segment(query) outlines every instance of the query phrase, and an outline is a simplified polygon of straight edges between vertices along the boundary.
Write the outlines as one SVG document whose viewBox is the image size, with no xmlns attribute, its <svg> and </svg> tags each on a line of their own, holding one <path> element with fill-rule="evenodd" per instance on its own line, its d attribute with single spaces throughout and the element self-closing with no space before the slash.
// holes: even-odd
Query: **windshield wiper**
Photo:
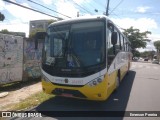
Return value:
<svg viewBox="0 0 160 120">
<path fill-rule="evenodd" d="M 72 50 L 71 56 L 73 56 L 74 60 L 75 60 L 78 67 L 84 66 L 83 65 L 83 64 L 78 56 L 79 55 L 75 55 L 77 54 Z"/>
</svg>

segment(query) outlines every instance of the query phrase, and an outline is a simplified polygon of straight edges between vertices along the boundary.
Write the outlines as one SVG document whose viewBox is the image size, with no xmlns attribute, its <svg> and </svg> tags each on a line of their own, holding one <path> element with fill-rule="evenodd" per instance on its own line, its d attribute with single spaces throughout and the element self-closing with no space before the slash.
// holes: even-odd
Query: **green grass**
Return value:
<svg viewBox="0 0 160 120">
<path fill-rule="evenodd" d="M 54 97 L 54 95 L 50 95 L 43 92 L 39 92 L 35 94 L 30 96 L 30 97 L 27 98 L 23 100 L 19 103 L 12 105 L 7 106 L 9 107 L 9 110 L 19 110 L 31 108 L 38 105 L 43 102 L 53 97 Z"/>
<path fill-rule="evenodd" d="M 53 97 L 54 97 L 54 95 L 50 95 L 45 93 L 41 91 L 42 92 L 39 92 L 30 96 L 27 98 L 18 103 L 14 104 L 10 104 L 6 106 L 2 107 L 5 109 L 10 110 L 20 110 L 24 109 L 31 108 L 38 105 L 43 102 Z M 41 79 L 39 78 L 37 79 L 31 79 L 27 81 L 23 81 L 11 83 L 3 85 L 0 86 L 0 92 L 8 91 L 8 92 L 20 89 L 24 87 L 26 87 L 32 85 L 41 81 Z"/>
</svg>

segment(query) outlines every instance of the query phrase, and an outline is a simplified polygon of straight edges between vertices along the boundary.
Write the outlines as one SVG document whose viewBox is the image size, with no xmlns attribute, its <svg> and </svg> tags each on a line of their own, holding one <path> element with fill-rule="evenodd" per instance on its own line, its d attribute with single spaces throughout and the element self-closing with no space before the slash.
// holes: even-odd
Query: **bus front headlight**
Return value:
<svg viewBox="0 0 160 120">
<path fill-rule="evenodd" d="M 103 81 L 104 77 L 100 76 L 102 77 L 99 77 L 93 80 L 88 83 L 86 84 L 91 87 L 94 86 L 98 85 L 99 84 Z"/>
</svg>

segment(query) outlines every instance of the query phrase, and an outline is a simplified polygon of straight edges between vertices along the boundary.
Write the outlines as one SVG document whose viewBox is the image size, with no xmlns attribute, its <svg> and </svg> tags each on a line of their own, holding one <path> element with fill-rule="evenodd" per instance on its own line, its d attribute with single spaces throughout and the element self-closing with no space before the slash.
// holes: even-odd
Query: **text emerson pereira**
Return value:
<svg viewBox="0 0 160 120">
<path fill-rule="evenodd" d="M 157 114 L 155 113 L 148 113 L 144 112 L 146 113 L 130 113 L 130 116 L 135 117 L 157 117 Z"/>
</svg>

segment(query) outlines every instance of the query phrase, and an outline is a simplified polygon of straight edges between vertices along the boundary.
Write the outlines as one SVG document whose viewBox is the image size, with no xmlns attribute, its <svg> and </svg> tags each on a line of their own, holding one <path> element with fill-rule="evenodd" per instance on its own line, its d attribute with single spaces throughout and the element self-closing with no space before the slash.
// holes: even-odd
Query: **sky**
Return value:
<svg viewBox="0 0 160 120">
<path fill-rule="evenodd" d="M 109 17 L 119 28 L 126 29 L 131 27 L 138 28 L 142 32 L 146 31 L 150 31 L 152 34 L 147 37 L 152 41 L 147 43 L 147 47 L 144 49 L 140 48 L 139 51 L 144 51 L 155 50 L 154 45 L 153 47 L 153 42 L 157 40 L 160 40 L 160 11 L 159 7 L 160 3 L 160 0 L 133 0 L 135 1 L 127 0 L 110 0 L 109 5 Z M 68 16 L 72 18 L 76 17 L 78 11 L 80 16 L 95 15 L 101 15 L 105 13 L 108 0 L 9 0 L 11 1 L 31 8 L 35 9 L 39 11 L 44 12 L 53 16 L 60 17 L 64 19 L 68 19 L 69 18 L 65 17 Z M 25 9 L 15 5 L 9 3 L 2 0 L 0 0 L 0 12 L 5 15 L 5 19 L 4 21 L 0 21 L 0 30 L 5 29 L 16 32 L 25 32 L 28 37 L 29 31 L 29 21 L 33 20 L 48 19 L 55 19 L 55 18 Z M 34 2 L 40 4 L 60 13 L 62 13 L 60 14 L 57 13 L 42 7 L 32 2 Z M 65 16 L 61 15 L 63 14 L 67 15 Z"/>
</svg>

